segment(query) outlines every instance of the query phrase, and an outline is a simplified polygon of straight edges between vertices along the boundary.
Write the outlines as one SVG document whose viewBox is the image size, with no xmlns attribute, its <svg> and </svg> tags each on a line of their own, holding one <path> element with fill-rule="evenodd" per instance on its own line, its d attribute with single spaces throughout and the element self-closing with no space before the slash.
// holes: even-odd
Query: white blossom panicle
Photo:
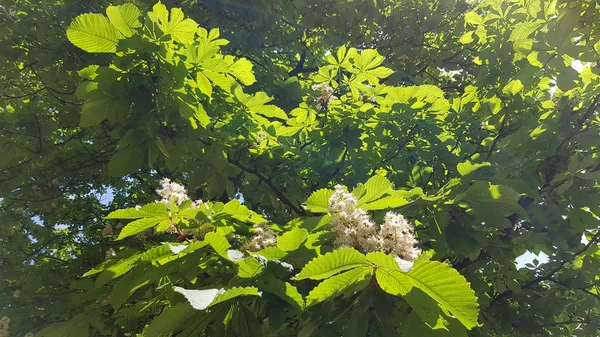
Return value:
<svg viewBox="0 0 600 337">
<path fill-rule="evenodd" d="M 401 257 L 405 260 L 412 261 L 422 252 L 416 246 L 418 242 L 414 235 L 414 229 L 402 215 L 392 212 L 387 212 L 384 218 L 384 222 L 380 229 L 380 235 L 383 241 L 383 245 L 382 247 L 385 252 Z"/>
<path fill-rule="evenodd" d="M 422 251 L 415 246 L 419 243 L 414 235 L 414 229 L 402 215 L 389 211 L 385 216 L 384 223 L 380 228 L 372 221 L 368 212 L 356 206 L 359 200 L 346 190 L 344 186 L 337 185 L 334 192 L 328 201 L 328 210 L 332 218 L 332 227 L 336 235 L 334 242 L 335 248 L 348 247 L 355 248 L 365 253 L 376 251 L 382 251 L 407 261 L 413 261 Z"/>
<path fill-rule="evenodd" d="M 116 253 L 113 248 L 109 248 L 105 253 L 105 258 L 108 259 L 112 258 L 116 256 Z"/>
<path fill-rule="evenodd" d="M 268 227 L 268 223 L 260 223 L 254 226 L 254 236 L 245 244 L 245 249 L 249 251 L 260 251 L 266 247 L 275 246 L 276 244 L 276 234 L 273 230 Z"/>
<path fill-rule="evenodd" d="M 6 316 L 5 316 L 0 319 L 0 337 L 7 337 L 9 336 L 9 332 L 10 318 Z"/>
<path fill-rule="evenodd" d="M 337 98 L 333 94 L 334 92 L 332 87 L 325 83 L 321 83 L 319 84 L 313 84 L 311 88 L 316 91 L 320 91 L 320 95 L 315 100 L 317 108 L 322 111 L 326 110 L 331 102 Z"/>
<path fill-rule="evenodd" d="M 337 247 L 353 247 L 365 252 L 370 252 L 380 250 L 381 246 L 381 241 L 377 234 L 377 226 L 370 218 L 368 212 L 356 206 L 358 199 L 350 193 L 346 191 L 342 185 L 337 185 L 333 194 L 329 200 L 328 207 L 329 213 L 332 217 L 332 222 L 333 230 L 338 234 L 333 245 Z"/>
<path fill-rule="evenodd" d="M 167 178 L 165 178 L 160 181 L 162 187 L 156 190 L 157 194 L 162 198 L 157 201 L 166 204 L 168 208 L 174 200 L 176 205 L 180 205 L 183 202 L 189 199 L 187 195 L 187 192 L 184 186 L 174 182 Z"/>
</svg>

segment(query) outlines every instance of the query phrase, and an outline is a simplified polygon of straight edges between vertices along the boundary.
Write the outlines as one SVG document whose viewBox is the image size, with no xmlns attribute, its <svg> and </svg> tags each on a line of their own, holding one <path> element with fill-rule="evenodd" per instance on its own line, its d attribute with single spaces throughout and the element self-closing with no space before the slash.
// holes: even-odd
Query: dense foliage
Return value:
<svg viewBox="0 0 600 337">
<path fill-rule="evenodd" d="M 18 0 L 0 5 L 0 99 L 0 336 L 444 336 L 597 336 L 600 332 L 600 26 L 600 5 L 597 1 L 519 0 L 506 1 L 330 0 L 221 1 L 213 0 L 115 2 L 71 0 Z M 546 263 L 534 260 L 519 269 L 514 260 L 528 251 L 549 256 Z"/>
</svg>

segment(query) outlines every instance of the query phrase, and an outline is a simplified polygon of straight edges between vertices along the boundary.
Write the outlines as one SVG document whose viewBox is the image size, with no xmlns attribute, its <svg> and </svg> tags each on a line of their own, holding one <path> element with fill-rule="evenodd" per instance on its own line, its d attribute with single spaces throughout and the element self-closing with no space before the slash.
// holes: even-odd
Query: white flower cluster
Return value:
<svg viewBox="0 0 600 337">
<path fill-rule="evenodd" d="M 321 83 L 319 84 L 313 84 L 311 88 L 316 91 L 320 91 L 320 95 L 315 99 L 316 105 L 318 109 L 323 111 L 327 109 L 330 103 L 336 98 L 333 94 L 334 92 L 332 87 L 325 83 Z"/>
<path fill-rule="evenodd" d="M 184 201 L 189 200 L 186 189 L 184 186 L 172 181 L 167 178 L 165 178 L 160 181 L 162 187 L 158 189 L 157 188 L 156 193 L 162 198 L 156 202 L 165 203 L 169 208 L 173 200 L 176 205 L 181 205 Z M 191 207 L 193 208 L 197 208 L 204 204 L 202 200 L 198 199 L 198 200 L 193 201 Z M 136 206 L 136 209 L 139 209 L 139 206 Z"/>
<path fill-rule="evenodd" d="M 187 195 L 187 192 L 184 186 L 172 181 L 167 178 L 165 178 L 160 181 L 162 187 L 156 190 L 157 194 L 162 198 L 158 202 L 165 203 L 169 208 L 173 200 L 177 206 L 183 202 L 189 199 Z"/>
<path fill-rule="evenodd" d="M 157 188 L 156 193 L 162 198 L 156 202 L 164 203 L 169 209 L 172 204 L 181 205 L 184 201 L 189 200 L 186 189 L 184 186 L 172 181 L 167 178 L 165 178 L 160 181 L 162 187 L 158 189 Z M 198 208 L 204 204 L 202 200 L 198 199 L 198 200 L 193 201 L 191 207 L 194 208 Z M 167 233 L 173 233 L 171 234 L 179 233 L 174 223 L 172 223 L 169 229 L 166 230 Z"/>
<path fill-rule="evenodd" d="M 410 261 L 414 261 L 422 251 L 416 247 L 419 241 L 415 238 L 413 228 L 402 215 L 392 212 L 387 212 L 384 218 L 384 222 L 380 229 L 380 235 L 383 241 L 382 247 L 385 252 L 401 257 L 406 260 Z"/>
<path fill-rule="evenodd" d="M 385 216 L 385 222 L 379 229 L 371 219 L 367 211 L 357 207 L 358 199 L 346 190 L 344 186 L 337 185 L 333 194 L 329 199 L 328 209 L 331 216 L 333 229 L 337 235 L 334 241 L 335 248 L 346 247 L 352 247 L 364 252 L 382 251 L 412 262 L 422 251 L 414 246 L 419 243 L 414 235 L 412 227 L 403 216 L 389 211 Z"/>
<path fill-rule="evenodd" d="M 245 249 L 249 251 L 260 251 L 266 247 L 275 246 L 276 244 L 276 234 L 273 230 L 268 227 L 268 223 L 265 222 L 254 225 L 254 236 L 245 244 Z"/>
</svg>

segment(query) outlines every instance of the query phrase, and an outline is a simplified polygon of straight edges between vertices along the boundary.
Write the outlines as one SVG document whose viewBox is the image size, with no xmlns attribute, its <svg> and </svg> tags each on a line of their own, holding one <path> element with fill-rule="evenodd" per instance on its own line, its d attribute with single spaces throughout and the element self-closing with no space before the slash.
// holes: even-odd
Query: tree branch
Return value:
<svg viewBox="0 0 600 337">
<path fill-rule="evenodd" d="M 228 162 L 229 162 L 244 171 L 252 174 L 259 178 L 260 181 L 265 183 L 275 194 L 280 200 L 283 203 L 291 209 L 298 215 L 306 215 L 306 211 L 299 207 L 293 204 L 273 183 L 271 179 L 266 177 L 256 170 L 246 167 L 239 162 L 235 160 L 228 156 Z"/>
</svg>

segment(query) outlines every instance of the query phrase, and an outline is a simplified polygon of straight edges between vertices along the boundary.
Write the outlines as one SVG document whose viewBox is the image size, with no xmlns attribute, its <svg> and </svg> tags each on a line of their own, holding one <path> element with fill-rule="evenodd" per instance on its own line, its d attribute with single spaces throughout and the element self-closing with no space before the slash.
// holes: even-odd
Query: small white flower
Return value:
<svg viewBox="0 0 600 337">
<path fill-rule="evenodd" d="M 311 88 L 316 91 L 320 91 L 320 95 L 315 98 L 315 104 L 318 110 L 326 110 L 331 102 L 337 98 L 333 95 L 334 91 L 332 87 L 325 83 L 321 83 L 319 84 L 313 84 Z"/>
<path fill-rule="evenodd" d="M 112 258 L 116 256 L 116 253 L 113 248 L 109 248 L 106 252 L 105 254 L 105 258 L 108 259 Z"/>
</svg>

